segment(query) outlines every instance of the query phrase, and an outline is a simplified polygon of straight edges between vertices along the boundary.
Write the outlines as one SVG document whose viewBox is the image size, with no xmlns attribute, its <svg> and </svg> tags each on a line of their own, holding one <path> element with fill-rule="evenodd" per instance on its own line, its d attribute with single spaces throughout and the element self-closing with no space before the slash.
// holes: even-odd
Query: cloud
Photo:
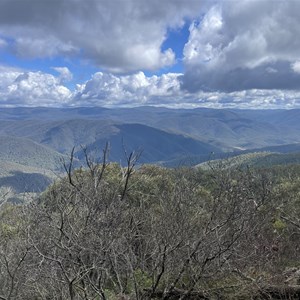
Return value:
<svg viewBox="0 0 300 300">
<path fill-rule="evenodd" d="M 7 47 L 8 43 L 3 39 L 0 38 L 0 49 L 3 48 Z"/>
<path fill-rule="evenodd" d="M 65 105 L 70 101 L 71 91 L 60 83 L 60 78 L 54 76 L 50 74 L 39 72 L 32 72 L 0 66 L 0 105 L 5 106 L 13 106 L 17 105 L 32 106 L 60 106 Z"/>
<path fill-rule="evenodd" d="M 53 69 L 59 73 L 60 75 L 60 77 L 59 77 L 62 82 L 69 81 L 71 81 L 73 77 L 73 75 L 67 67 L 55 67 L 51 68 Z"/>
<path fill-rule="evenodd" d="M 125 76 L 120 76 L 107 73 L 97 72 L 86 83 L 79 85 L 73 95 L 72 106 L 82 106 L 127 107 L 145 105 L 164 106 L 174 108 L 195 108 L 199 107 L 220 108 L 243 108 L 247 109 L 260 108 L 285 108 L 300 107 L 300 91 L 271 89 L 266 90 L 262 89 L 252 89 L 232 92 L 204 91 L 191 92 L 181 89 L 180 84 L 180 78 L 182 74 L 169 73 L 158 76 L 152 76 L 148 77 L 142 72 Z"/>
<path fill-rule="evenodd" d="M 181 94 L 180 85 L 177 74 L 170 73 L 159 76 L 155 76 L 147 77 L 142 71 L 131 75 L 119 76 L 107 73 L 97 72 L 84 84 L 77 86 L 77 89 L 74 95 L 74 102 L 77 105 L 90 105 L 107 106 L 126 105 L 130 106 L 158 104 L 165 101 L 170 98 L 173 98 Z"/>
<path fill-rule="evenodd" d="M 63 54 L 65 56 L 79 56 L 111 72 L 128 72 L 140 70 L 154 70 L 171 65 L 175 62 L 175 53 L 170 49 L 162 49 L 162 45 L 166 38 L 168 29 L 181 27 L 187 18 L 195 17 L 200 11 L 203 1 L 197 0 L 187 2 L 179 0 L 125 0 L 103 1 L 91 0 L 87 1 L 69 0 L 52 1 L 44 0 L 37 1 L 33 0 L 1 0 L 0 5 L 0 35 L 12 40 L 11 49 L 20 56 L 33 58 L 52 57 Z"/>
<path fill-rule="evenodd" d="M 288 90 L 273 90 L 253 89 L 229 92 L 203 91 L 191 92 L 181 89 L 180 82 L 180 78 L 183 74 L 169 73 L 159 76 L 146 76 L 143 72 L 139 72 L 129 75 L 115 75 L 110 73 L 98 72 L 92 75 L 91 78 L 82 84 L 78 84 L 74 91 L 69 90 L 64 84 L 63 78 L 70 76 L 70 71 L 64 67 L 55 67 L 54 69 L 60 73 L 57 77 L 47 73 L 26 71 L 24 70 L 0 66 L 0 106 L 51 106 L 58 107 L 81 106 L 126 107 L 145 105 L 164 106 L 174 108 L 195 108 L 199 107 L 222 108 L 287 108 L 300 107 L 300 91 Z"/>
<path fill-rule="evenodd" d="M 102 72 L 95 72 L 88 81 L 77 84 L 77 88 L 72 91 L 67 87 L 75 85 L 80 72 L 72 74 L 67 67 L 53 67 L 49 73 L 58 72 L 54 75 L 46 73 L 0 66 L 0 105 L 78 106 L 83 105 L 110 106 L 162 105 L 172 107 L 235 107 L 246 108 L 265 107 L 279 108 L 299 107 L 300 71 L 300 1 L 244 0 L 240 1 L 196 0 L 187 1 L 177 0 L 121 0 L 105 1 L 91 0 L 87 1 L 71 0 L 50 1 L 46 0 L 0 0 L 0 51 L 24 58 L 60 58 L 52 61 L 60 61 L 62 56 L 72 62 L 78 62 L 78 69 L 84 67 L 86 62 L 94 64 L 83 70 L 84 74 L 96 66 Z M 160 70 L 175 63 L 177 58 L 172 49 L 165 49 L 166 44 L 175 45 L 177 41 L 165 43 L 170 30 L 180 30 L 185 23 L 190 24 L 188 41 L 184 48 L 184 74 L 167 73 L 159 76 L 145 76 L 146 70 Z"/>
<path fill-rule="evenodd" d="M 48 57 L 52 58 L 59 55 L 70 56 L 74 56 L 80 52 L 79 48 L 75 46 L 70 42 L 61 42 L 57 37 L 46 35 L 46 37 L 28 37 L 27 38 L 25 34 L 24 37 L 17 37 L 15 40 L 12 48 L 16 55 L 23 58 L 31 58 L 29 59 L 38 58 L 43 58 Z"/>
<path fill-rule="evenodd" d="M 291 64 L 291 66 L 292 70 L 296 73 L 300 73 L 300 61 L 297 61 Z"/>
<path fill-rule="evenodd" d="M 229 92 L 242 90 L 261 89 L 299 89 L 300 78 L 298 64 L 300 56 L 300 2 L 294 1 L 243 0 L 245 1 L 224 1 L 214 5 L 207 11 L 203 18 L 193 23 L 190 27 L 190 33 L 189 40 L 184 49 L 184 58 L 186 71 L 182 79 L 182 87 L 192 93 L 200 90 L 209 91 L 224 91 Z"/>
</svg>

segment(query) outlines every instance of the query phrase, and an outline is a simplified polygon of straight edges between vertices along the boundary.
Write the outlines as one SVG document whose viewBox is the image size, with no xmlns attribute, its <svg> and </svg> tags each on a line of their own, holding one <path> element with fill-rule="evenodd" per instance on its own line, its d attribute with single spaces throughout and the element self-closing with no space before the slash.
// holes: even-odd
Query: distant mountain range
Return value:
<svg viewBox="0 0 300 300">
<path fill-rule="evenodd" d="M 139 107 L 135 108 L 121 108 L 117 109 L 97 108 L 66 108 L 62 109 L 54 108 L 10 108 L 0 109 L 0 121 L 13 121 L 17 126 L 18 122 L 24 122 L 26 127 L 23 131 L 18 131 L 17 134 L 26 134 L 26 128 L 30 130 L 30 125 L 39 123 L 43 125 L 41 129 L 47 129 L 54 128 L 57 130 L 63 130 L 64 126 L 78 126 L 82 129 L 82 122 L 85 121 L 88 127 L 95 129 L 90 121 L 98 121 L 98 124 L 94 123 L 98 132 L 100 127 L 117 124 L 141 124 L 171 133 L 186 135 L 194 139 L 213 144 L 226 150 L 230 150 L 238 147 L 247 149 L 251 148 L 300 142 L 300 110 L 258 110 L 214 109 L 201 108 L 195 109 L 171 109 L 155 107 Z M 0 134 L 7 131 L 7 128 L 0 130 Z M 12 132 L 16 131 L 16 127 L 12 126 Z M 48 138 L 51 136 L 52 132 L 48 132 Z M 108 132 L 107 136 L 112 133 Z M 80 136 L 79 132 L 76 136 Z"/>
<path fill-rule="evenodd" d="M 300 110 L 248 110 L 226 109 L 171 109 L 156 107 L 121 108 L 117 109 L 96 108 L 17 108 L 1 108 L 0 113 L 0 162 L 11 163 L 10 172 L 31 170 L 28 174 L 41 174 L 50 180 L 49 172 L 61 172 L 62 161 L 65 160 L 75 146 L 75 156 L 79 161 L 84 159 L 82 147 L 86 148 L 92 157 L 99 158 L 107 141 L 110 145 L 110 161 L 124 162 L 125 158 L 124 149 L 128 152 L 133 151 L 142 151 L 140 163 L 157 163 L 169 166 L 178 166 L 184 164 L 196 164 L 214 158 L 220 158 L 248 152 L 260 152 L 293 153 L 300 152 Z M 9 174 L 0 175 L 4 183 Z"/>
</svg>

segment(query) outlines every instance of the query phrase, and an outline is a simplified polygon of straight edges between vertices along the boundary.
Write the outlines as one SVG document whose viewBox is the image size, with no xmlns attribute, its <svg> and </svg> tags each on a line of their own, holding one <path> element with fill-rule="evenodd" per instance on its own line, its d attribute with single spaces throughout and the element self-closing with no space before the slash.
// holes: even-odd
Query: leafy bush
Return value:
<svg viewBox="0 0 300 300">
<path fill-rule="evenodd" d="M 257 169 L 215 168 L 205 171 L 191 168 L 171 169 L 148 165 L 135 168 L 136 157 L 130 154 L 125 167 L 112 163 L 106 163 L 105 156 L 102 164 L 96 164 L 87 159 L 88 168 L 74 170 L 72 164 L 65 166 L 67 176 L 53 185 L 36 201 L 22 207 L 3 205 L 1 212 L 0 232 L 2 241 L 0 248 L 0 294 L 3 299 L 122 299 L 142 299 L 159 297 L 167 299 L 179 294 L 187 296 L 197 292 L 199 297 L 219 297 L 220 293 L 234 299 L 240 293 L 246 294 L 256 286 L 270 282 L 283 282 L 284 278 L 281 272 L 285 266 L 298 263 L 298 254 L 295 250 L 300 236 L 298 182 L 291 184 L 289 180 L 291 174 L 284 169 L 279 175 L 272 169 Z M 295 178 L 298 171 L 293 170 Z"/>
</svg>

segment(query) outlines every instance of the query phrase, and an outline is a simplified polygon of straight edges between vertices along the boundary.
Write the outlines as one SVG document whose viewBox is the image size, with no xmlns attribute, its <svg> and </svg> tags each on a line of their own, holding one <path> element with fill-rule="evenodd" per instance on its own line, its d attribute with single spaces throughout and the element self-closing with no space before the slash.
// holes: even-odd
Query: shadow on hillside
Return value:
<svg viewBox="0 0 300 300">
<path fill-rule="evenodd" d="M 0 178 L 0 187 L 2 186 L 11 187 L 14 191 L 16 193 L 21 193 L 32 192 L 36 193 L 44 191 L 52 182 L 52 180 L 48 177 L 42 174 L 36 173 L 23 173 L 19 171 L 13 171 L 11 176 Z"/>
</svg>

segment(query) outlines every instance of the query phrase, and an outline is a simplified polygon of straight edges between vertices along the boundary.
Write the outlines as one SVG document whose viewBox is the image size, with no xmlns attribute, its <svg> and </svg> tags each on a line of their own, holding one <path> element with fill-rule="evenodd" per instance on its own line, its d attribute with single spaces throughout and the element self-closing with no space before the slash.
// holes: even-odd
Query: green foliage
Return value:
<svg viewBox="0 0 300 300">
<path fill-rule="evenodd" d="M 71 169 L 66 177 L 49 187 L 36 202 L 21 206 L 3 204 L 0 211 L 0 289 L 7 296 L 12 288 L 16 294 L 13 299 L 34 299 L 39 292 L 46 299 L 121 299 L 125 297 L 140 299 L 155 297 L 164 291 L 171 293 L 174 289 L 188 291 L 203 291 L 212 297 L 222 294 L 229 299 L 237 299 L 242 295 L 250 295 L 254 284 L 284 281 L 282 271 L 286 265 L 291 266 L 299 261 L 298 246 L 300 234 L 299 214 L 300 210 L 300 169 L 282 167 L 259 169 L 226 168 L 217 166 L 205 171 L 194 168 L 169 169 L 148 164 L 134 169 L 131 160 L 126 168 L 114 163 L 90 165 L 89 169 Z M 18 288 L 11 287 L 12 280 Z"/>
<path fill-rule="evenodd" d="M 276 219 L 275 221 L 274 219 L 273 226 L 273 227 L 276 231 L 281 232 L 285 229 L 287 228 L 287 224 L 280 219 Z"/>
<path fill-rule="evenodd" d="M 0 236 L 2 240 L 3 243 L 4 239 L 6 241 L 15 238 L 17 238 L 18 233 L 20 232 L 20 228 L 24 225 L 22 220 L 19 217 L 19 208 L 11 204 L 7 204 L 3 206 L 2 207 L 0 211 Z"/>
<path fill-rule="evenodd" d="M 132 276 L 128 283 L 128 293 L 134 294 L 135 287 L 138 287 L 143 289 L 147 289 L 151 288 L 153 282 L 151 277 L 144 271 L 139 268 L 135 270 L 134 269 Z"/>
</svg>

